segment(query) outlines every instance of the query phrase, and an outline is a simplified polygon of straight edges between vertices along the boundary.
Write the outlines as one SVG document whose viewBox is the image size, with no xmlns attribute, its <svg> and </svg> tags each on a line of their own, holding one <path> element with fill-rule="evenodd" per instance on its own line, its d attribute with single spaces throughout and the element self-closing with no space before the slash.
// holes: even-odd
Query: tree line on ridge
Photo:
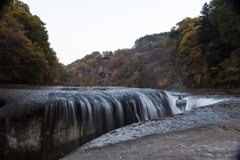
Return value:
<svg viewBox="0 0 240 160">
<path fill-rule="evenodd" d="M 99 84 L 103 83 L 107 85 L 116 86 L 141 87 L 166 89 L 175 88 L 182 88 L 186 87 L 191 88 L 218 88 L 239 87 L 240 71 L 240 6 L 237 0 L 212 0 L 209 4 L 205 3 L 202 7 L 201 16 L 194 18 L 185 18 L 179 22 L 168 32 L 157 34 L 147 35 L 136 40 L 132 49 L 128 49 L 116 50 L 111 56 L 107 57 L 109 61 L 105 62 L 107 58 L 98 52 L 91 54 L 80 60 L 78 60 L 67 66 L 62 66 L 62 71 L 59 77 L 59 82 L 86 82 Z M 97 74 L 97 69 L 101 66 L 109 66 L 108 73 L 112 78 L 102 81 L 96 82 L 96 80 L 101 79 Z M 84 70 L 84 76 L 78 77 L 79 70 Z"/>
<path fill-rule="evenodd" d="M 240 6 L 238 0 L 213 0 L 202 5 L 201 16 L 194 18 L 185 18 L 179 22 L 168 32 L 144 36 L 137 39 L 131 49 L 119 49 L 113 52 L 109 51 L 101 53 L 97 51 L 73 62 L 66 66 L 59 63 L 55 52 L 50 46 L 48 39 L 48 34 L 44 23 L 37 15 L 32 15 L 28 5 L 18 0 L 6 0 L 1 1 L 0 14 L 0 83 L 12 83 L 49 85 L 60 84 L 68 82 L 72 83 L 99 84 L 114 86 L 120 86 L 167 89 L 174 88 L 218 88 L 239 87 L 240 71 Z"/>
</svg>

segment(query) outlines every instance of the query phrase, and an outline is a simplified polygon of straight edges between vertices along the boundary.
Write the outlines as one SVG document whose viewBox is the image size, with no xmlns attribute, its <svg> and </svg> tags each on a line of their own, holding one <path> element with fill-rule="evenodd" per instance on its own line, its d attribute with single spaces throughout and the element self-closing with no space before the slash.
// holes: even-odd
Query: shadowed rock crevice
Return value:
<svg viewBox="0 0 240 160">
<path fill-rule="evenodd" d="M 0 99 L 0 108 L 4 106 L 7 102 L 6 100 Z"/>
<path fill-rule="evenodd" d="M 223 126 L 219 126 L 217 125 L 221 130 L 225 132 L 228 131 L 227 127 Z"/>
</svg>

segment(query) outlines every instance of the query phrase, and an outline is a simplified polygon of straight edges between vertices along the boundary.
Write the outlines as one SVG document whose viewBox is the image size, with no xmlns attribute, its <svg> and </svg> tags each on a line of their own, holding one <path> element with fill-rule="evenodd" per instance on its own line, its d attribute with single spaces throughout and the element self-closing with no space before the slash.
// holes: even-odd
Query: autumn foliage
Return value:
<svg viewBox="0 0 240 160">
<path fill-rule="evenodd" d="M 239 87 L 240 71 L 240 8 L 239 3 L 234 0 L 212 0 L 209 4 L 205 3 L 200 11 L 201 16 L 194 18 L 185 18 L 179 22 L 168 32 L 144 36 L 135 41 L 133 48 L 129 49 L 118 49 L 112 55 L 105 52 L 102 54 L 95 52 L 65 67 L 66 75 L 68 78 L 67 82 L 93 82 L 99 84 L 103 83 L 107 85 L 117 86 L 142 87 L 167 89 L 178 88 L 201 88 L 205 87 L 214 88 L 218 88 Z M 100 77 L 98 73 L 99 68 L 102 68 L 108 66 L 108 77 Z"/>
<path fill-rule="evenodd" d="M 57 75 L 56 69 L 57 69 L 59 64 L 57 59 L 56 54 L 52 48 L 51 49 L 48 40 L 48 35 L 43 23 L 40 18 L 31 14 L 28 5 L 20 1 L 16 0 L 14 1 L 9 1 L 1 8 L 0 17 L 0 82 L 5 83 L 11 83 L 34 84 L 42 84 L 53 85 Z"/>
</svg>

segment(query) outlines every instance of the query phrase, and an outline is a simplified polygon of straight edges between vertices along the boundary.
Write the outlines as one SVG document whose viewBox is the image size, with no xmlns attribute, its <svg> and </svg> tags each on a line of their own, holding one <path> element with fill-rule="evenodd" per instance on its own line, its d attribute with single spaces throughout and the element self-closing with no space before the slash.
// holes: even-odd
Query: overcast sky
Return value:
<svg viewBox="0 0 240 160">
<path fill-rule="evenodd" d="M 50 45 L 56 52 L 60 62 L 66 65 L 69 64 L 77 59 L 83 58 L 85 55 L 90 54 L 94 51 L 113 51 L 124 48 L 131 48 L 133 45 L 136 39 L 146 35 L 163 32 L 170 31 L 175 24 L 188 16 L 192 18 L 200 16 L 200 11 L 204 3 L 210 0 L 201 0 L 67 0 L 21 0 L 29 5 L 31 13 L 40 17 L 42 21 L 46 23 L 46 27 L 48 31 Z"/>
</svg>

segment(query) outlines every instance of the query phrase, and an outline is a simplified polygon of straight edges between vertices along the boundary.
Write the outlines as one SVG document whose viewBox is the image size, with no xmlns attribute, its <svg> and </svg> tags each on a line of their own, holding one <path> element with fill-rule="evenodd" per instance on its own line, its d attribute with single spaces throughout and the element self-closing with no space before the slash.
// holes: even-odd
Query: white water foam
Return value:
<svg viewBox="0 0 240 160">
<path fill-rule="evenodd" d="M 204 106 L 210 105 L 218 103 L 222 101 L 226 101 L 226 99 L 222 99 L 208 98 L 204 98 L 190 97 L 186 97 L 187 102 L 186 109 L 186 110 L 190 110 L 190 109 L 199 107 Z"/>
<path fill-rule="evenodd" d="M 178 114 L 183 112 L 178 108 L 176 107 L 175 102 L 176 100 L 172 97 L 174 96 L 172 96 L 168 93 L 166 91 L 166 93 L 168 97 L 171 109 L 173 114 Z"/>
</svg>

